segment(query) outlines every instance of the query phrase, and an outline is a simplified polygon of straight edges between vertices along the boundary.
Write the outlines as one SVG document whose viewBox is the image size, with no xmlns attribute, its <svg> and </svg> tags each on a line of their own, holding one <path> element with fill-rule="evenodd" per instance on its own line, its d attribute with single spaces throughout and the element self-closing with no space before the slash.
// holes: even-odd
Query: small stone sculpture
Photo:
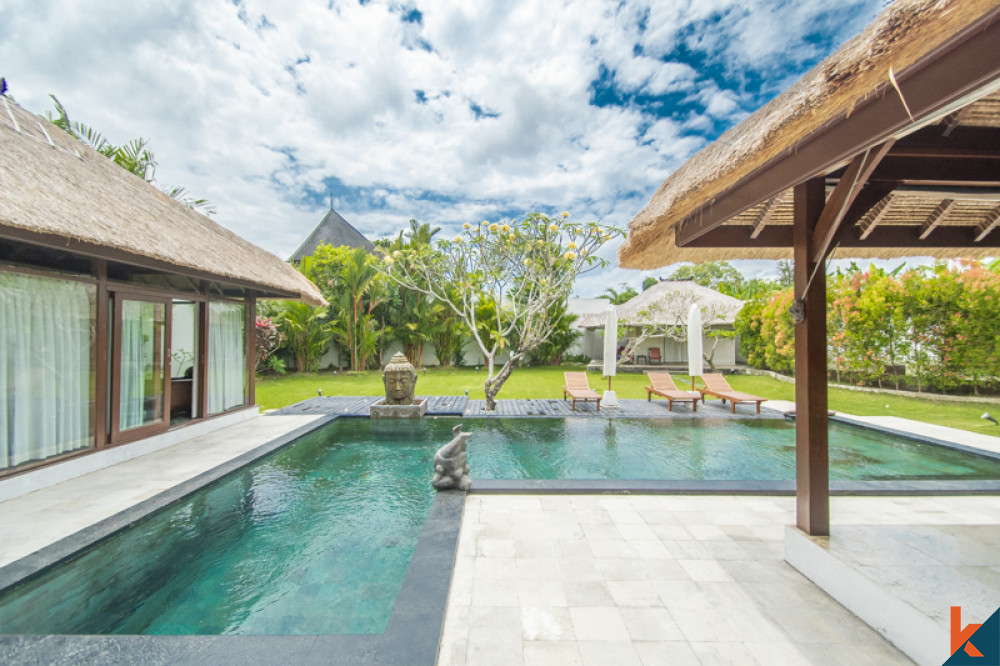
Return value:
<svg viewBox="0 0 1000 666">
<path fill-rule="evenodd" d="M 386 394 L 385 405 L 414 405 L 415 386 L 417 378 L 417 374 L 414 367 L 401 352 L 397 352 L 391 359 L 384 369 L 383 378 Z"/>
<path fill-rule="evenodd" d="M 470 469 L 467 463 L 467 440 L 471 433 L 462 432 L 462 424 L 453 427 L 454 438 L 447 444 L 437 451 L 434 457 L 434 476 L 432 480 L 433 487 L 438 490 L 468 490 L 471 486 L 471 480 L 468 476 Z"/>
</svg>

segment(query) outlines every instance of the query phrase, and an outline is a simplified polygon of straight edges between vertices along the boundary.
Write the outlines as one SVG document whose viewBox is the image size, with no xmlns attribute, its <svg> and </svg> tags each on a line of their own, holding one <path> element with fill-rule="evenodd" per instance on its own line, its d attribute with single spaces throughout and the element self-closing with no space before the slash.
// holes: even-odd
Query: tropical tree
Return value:
<svg viewBox="0 0 1000 666">
<path fill-rule="evenodd" d="M 331 327 L 326 320 L 327 310 L 322 307 L 313 307 L 298 301 L 280 301 L 277 306 L 276 319 L 279 327 L 283 333 L 296 360 L 296 366 L 299 373 L 315 371 L 316 364 L 327 348 L 332 335 Z"/>
<path fill-rule="evenodd" d="M 739 270 L 726 261 L 711 261 L 678 268 L 667 278 L 671 280 L 691 280 L 702 286 L 720 291 L 726 288 L 732 291 L 737 291 L 745 279 Z"/>
<path fill-rule="evenodd" d="M 636 297 L 639 293 L 635 288 L 630 286 L 625 283 L 621 283 L 619 291 L 610 287 L 606 289 L 603 295 L 608 298 L 612 305 L 621 305 Z"/>
<path fill-rule="evenodd" d="M 551 315 L 552 305 L 567 299 L 577 276 L 608 263 L 595 253 L 607 241 L 624 233 L 620 230 L 595 223 L 579 224 L 569 222 L 567 213 L 556 219 L 534 212 L 520 221 L 483 222 L 479 225 L 465 224 L 463 232 L 451 240 L 439 241 L 432 246 L 420 246 L 398 250 L 387 256 L 384 269 L 389 277 L 403 286 L 431 296 L 449 307 L 463 323 L 481 351 L 488 369 L 484 387 L 488 410 L 495 408 L 497 394 L 519 361 L 548 339 L 557 323 Z M 496 367 L 498 353 L 510 352 L 499 371 Z M 484 318 L 480 306 L 486 306 L 492 313 Z"/>
<path fill-rule="evenodd" d="M 279 374 L 284 374 L 285 370 L 284 361 L 273 354 L 281 347 L 283 337 L 280 330 L 271 317 L 257 315 L 255 319 L 255 347 L 256 371 L 260 372 L 265 367 L 270 368 Z"/>
<path fill-rule="evenodd" d="M 46 111 L 46 119 L 111 160 L 127 171 L 158 187 L 163 192 L 186 206 L 211 216 L 217 211 L 208 199 L 192 197 L 183 187 L 169 187 L 161 186 L 155 182 L 156 162 L 155 157 L 148 147 L 149 141 L 143 138 L 134 139 L 121 145 L 115 145 L 95 129 L 77 121 L 70 121 L 65 108 L 54 95 L 50 95 L 55 107 L 55 114 Z"/>
<path fill-rule="evenodd" d="M 545 341 L 534 350 L 528 354 L 528 362 L 533 365 L 556 365 L 560 364 L 566 351 L 582 336 L 582 332 L 573 326 L 574 322 L 578 319 L 577 315 L 567 312 L 567 301 L 553 303 L 550 315 L 555 322 L 552 332 Z"/>
<path fill-rule="evenodd" d="M 348 353 L 352 370 L 364 370 L 375 355 L 384 337 L 392 331 L 389 327 L 383 326 L 375 314 L 375 309 L 388 299 L 385 281 L 376 268 L 378 260 L 362 248 L 334 247 L 324 243 L 318 247 L 308 262 L 303 262 L 300 267 L 304 274 L 315 282 L 330 305 L 332 330 L 340 348 Z"/>
</svg>

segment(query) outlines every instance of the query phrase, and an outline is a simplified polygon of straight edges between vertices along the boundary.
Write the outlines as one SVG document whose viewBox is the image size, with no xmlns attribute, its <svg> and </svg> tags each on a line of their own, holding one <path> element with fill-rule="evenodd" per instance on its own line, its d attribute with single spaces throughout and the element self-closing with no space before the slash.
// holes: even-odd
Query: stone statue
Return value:
<svg viewBox="0 0 1000 666">
<path fill-rule="evenodd" d="M 434 476 L 432 480 L 433 487 L 438 490 L 468 490 L 471 486 L 471 480 L 468 476 L 470 469 L 467 463 L 467 440 L 471 433 L 462 432 L 462 425 L 460 424 L 453 428 L 454 439 L 437 451 L 434 457 Z"/>
<path fill-rule="evenodd" d="M 414 367 L 401 352 L 397 352 L 385 367 L 383 377 L 386 394 L 385 405 L 414 405 L 415 386 L 417 378 L 417 374 Z"/>
</svg>

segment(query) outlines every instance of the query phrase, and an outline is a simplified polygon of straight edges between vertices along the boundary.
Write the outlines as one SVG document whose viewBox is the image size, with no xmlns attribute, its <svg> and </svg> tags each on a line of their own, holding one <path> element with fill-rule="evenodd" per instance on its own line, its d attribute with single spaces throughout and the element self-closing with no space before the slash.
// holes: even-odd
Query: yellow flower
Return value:
<svg viewBox="0 0 1000 666">
<path fill-rule="evenodd" d="M 577 246 L 575 242 L 571 241 L 567 244 L 568 249 L 573 250 L 577 248 Z"/>
<path fill-rule="evenodd" d="M 484 220 L 483 222 L 482 220 L 481 226 L 488 226 L 490 223 L 488 221 Z"/>
<path fill-rule="evenodd" d="M 558 231 L 558 227 L 554 224 L 550 224 L 548 228 L 550 229 L 548 230 L 552 232 L 556 232 Z"/>
<path fill-rule="evenodd" d="M 511 229 L 510 225 L 505 224 L 500 227 L 500 228 L 502 232 L 506 233 L 510 231 Z"/>
<path fill-rule="evenodd" d="M 611 237 L 610 234 L 606 234 L 602 236 L 604 242 L 608 241 Z"/>
<path fill-rule="evenodd" d="M 508 235 L 509 240 L 513 241 L 515 238 L 515 234 L 512 233 Z"/>
<path fill-rule="evenodd" d="M 459 235 L 455 237 L 454 242 L 459 243 L 460 243 L 464 240 L 463 239 L 461 235 Z"/>
<path fill-rule="evenodd" d="M 387 263 L 391 263 L 393 262 L 393 258 L 390 256 L 386 255 L 383 260 Z"/>
<path fill-rule="evenodd" d="M 399 250 L 395 250 L 397 251 L 394 251 L 392 256 L 397 258 L 400 256 L 401 252 Z"/>
<path fill-rule="evenodd" d="M 588 250 L 586 248 L 582 248 L 584 249 L 581 249 L 580 254 L 581 256 L 585 256 L 588 254 Z"/>
<path fill-rule="evenodd" d="M 465 223 L 463 226 L 464 229 L 468 229 L 467 230 L 472 228 L 472 225 L 469 223 Z"/>
<path fill-rule="evenodd" d="M 527 266 L 531 263 L 529 258 L 524 258 L 523 261 L 524 265 Z"/>
<path fill-rule="evenodd" d="M 571 260 L 575 259 L 576 255 L 577 254 L 571 251 L 569 251 L 564 254 L 564 258 Z"/>
<path fill-rule="evenodd" d="M 561 213 L 562 218 L 565 218 L 563 219 L 570 217 L 570 213 L 565 211 Z"/>
<path fill-rule="evenodd" d="M 492 233 L 493 232 L 497 231 L 499 227 L 500 226 L 495 223 L 489 225 L 489 229 Z"/>
</svg>

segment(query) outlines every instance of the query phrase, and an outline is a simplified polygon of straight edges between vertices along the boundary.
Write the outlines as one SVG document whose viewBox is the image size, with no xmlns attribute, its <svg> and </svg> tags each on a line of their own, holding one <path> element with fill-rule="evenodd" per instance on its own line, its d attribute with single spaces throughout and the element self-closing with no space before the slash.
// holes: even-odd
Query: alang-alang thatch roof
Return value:
<svg viewBox="0 0 1000 666">
<path fill-rule="evenodd" d="M 46 121 L 26 111 L 8 98 L 0 98 L 0 183 L 0 236 L 71 251 L 89 256 L 145 266 L 198 279 L 217 280 L 253 290 L 260 296 L 298 299 L 314 305 L 326 304 L 317 288 L 290 265 L 171 198 Z"/>
<path fill-rule="evenodd" d="M 835 257 L 888 257 L 916 255 L 983 257 L 1000 253 L 1000 101 L 1000 5 L 994 0 L 896 0 L 857 36 L 778 97 L 704 149 L 666 179 L 645 208 L 630 222 L 630 236 L 618 252 L 622 267 L 646 269 L 681 261 L 740 258 L 778 259 L 792 257 L 792 187 L 809 179 L 825 177 L 828 197 L 845 175 L 856 179 L 857 188 L 843 187 L 844 230 L 833 224 Z"/>
</svg>

